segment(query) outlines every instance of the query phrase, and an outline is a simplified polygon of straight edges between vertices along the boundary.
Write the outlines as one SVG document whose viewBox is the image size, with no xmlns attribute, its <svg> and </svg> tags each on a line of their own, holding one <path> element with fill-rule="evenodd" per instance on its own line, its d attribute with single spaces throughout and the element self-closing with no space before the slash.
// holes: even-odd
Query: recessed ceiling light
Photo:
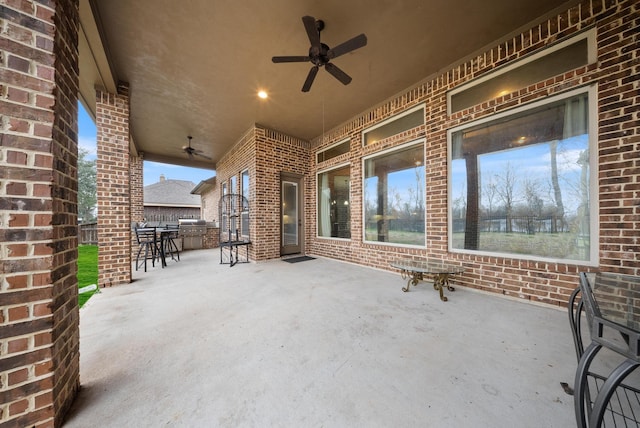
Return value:
<svg viewBox="0 0 640 428">
<path fill-rule="evenodd" d="M 268 98 L 268 95 L 266 91 L 262 90 L 261 89 L 258 93 L 258 97 L 262 99 L 264 99 Z"/>
</svg>

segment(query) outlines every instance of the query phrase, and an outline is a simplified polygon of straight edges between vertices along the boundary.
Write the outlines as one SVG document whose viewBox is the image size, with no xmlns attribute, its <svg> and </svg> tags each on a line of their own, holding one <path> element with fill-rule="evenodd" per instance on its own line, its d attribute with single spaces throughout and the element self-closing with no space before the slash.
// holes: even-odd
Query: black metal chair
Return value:
<svg viewBox="0 0 640 428">
<path fill-rule="evenodd" d="M 620 427 L 640 427 L 640 388 L 621 383 L 613 391 L 599 425 L 592 428 Z M 608 378 L 589 369 L 586 373 L 586 382 L 584 386 L 584 391 L 573 390 L 568 384 L 560 382 L 562 386 L 568 394 L 574 395 L 574 407 L 576 411 L 576 421 L 578 427 L 591 427 L 588 423 L 596 399 Z M 577 359 L 579 366 L 584 352 L 583 331 L 581 327 L 582 316 L 586 311 L 584 300 L 581 298 L 581 288 L 577 287 L 570 296 L 568 303 L 569 321 L 574 341 Z M 622 339 L 628 342 L 629 338 L 623 334 Z"/>
<path fill-rule="evenodd" d="M 180 261 L 180 252 L 175 240 L 179 239 L 179 225 L 175 224 L 168 224 L 164 227 L 169 230 L 171 230 L 167 233 L 163 234 L 163 246 L 165 253 L 165 257 L 171 256 L 171 260 Z"/>
<path fill-rule="evenodd" d="M 159 255 L 159 249 L 156 234 L 156 229 L 152 227 L 145 228 L 136 228 L 135 230 L 138 247 L 138 251 L 136 257 L 136 272 L 140 266 L 144 265 L 144 271 L 147 272 L 147 260 L 151 260 L 153 268 L 155 265 L 155 260 Z"/>
</svg>

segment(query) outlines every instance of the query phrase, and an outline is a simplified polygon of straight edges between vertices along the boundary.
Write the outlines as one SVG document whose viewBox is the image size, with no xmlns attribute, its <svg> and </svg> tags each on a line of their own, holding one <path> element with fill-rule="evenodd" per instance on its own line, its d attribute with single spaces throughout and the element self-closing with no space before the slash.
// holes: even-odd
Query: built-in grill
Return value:
<svg viewBox="0 0 640 428">
<path fill-rule="evenodd" d="M 183 241 L 183 250 L 196 249 L 202 249 L 204 238 L 206 234 L 206 221 L 199 219 L 179 219 L 179 235 Z"/>
</svg>

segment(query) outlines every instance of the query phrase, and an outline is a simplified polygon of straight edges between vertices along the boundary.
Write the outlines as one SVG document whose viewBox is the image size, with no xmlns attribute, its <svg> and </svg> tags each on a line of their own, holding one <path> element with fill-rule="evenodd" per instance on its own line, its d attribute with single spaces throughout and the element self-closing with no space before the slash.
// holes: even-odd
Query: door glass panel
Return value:
<svg viewBox="0 0 640 428">
<path fill-rule="evenodd" d="M 297 183 L 283 181 L 282 184 L 282 240 L 283 246 L 292 245 L 298 245 L 298 195 Z"/>
</svg>

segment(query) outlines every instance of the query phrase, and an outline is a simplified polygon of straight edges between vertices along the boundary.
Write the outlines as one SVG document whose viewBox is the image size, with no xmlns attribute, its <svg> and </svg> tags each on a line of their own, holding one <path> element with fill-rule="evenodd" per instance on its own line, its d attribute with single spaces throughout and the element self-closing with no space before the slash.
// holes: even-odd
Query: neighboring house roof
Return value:
<svg viewBox="0 0 640 428">
<path fill-rule="evenodd" d="M 146 206 L 166 206 L 189 207 L 201 207 L 201 200 L 200 196 L 191 194 L 191 190 L 196 186 L 193 182 L 184 180 L 161 179 L 161 181 L 144 187 L 144 193 L 143 204 Z"/>
<path fill-rule="evenodd" d="M 216 180 L 216 176 L 214 176 L 210 178 L 202 181 L 195 186 L 191 191 L 192 194 L 197 195 L 202 195 L 202 194 L 207 192 L 215 187 Z"/>
</svg>

